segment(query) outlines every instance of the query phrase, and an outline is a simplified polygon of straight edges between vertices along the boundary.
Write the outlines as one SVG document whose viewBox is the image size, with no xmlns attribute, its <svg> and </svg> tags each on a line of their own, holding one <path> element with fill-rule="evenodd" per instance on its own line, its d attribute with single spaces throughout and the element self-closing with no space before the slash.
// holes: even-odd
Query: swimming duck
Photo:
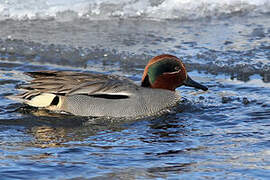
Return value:
<svg viewBox="0 0 270 180">
<path fill-rule="evenodd" d="M 64 112 L 80 116 L 87 116 L 130 117 L 140 117 L 151 116 L 159 114 L 178 104 L 181 98 L 178 92 L 175 91 L 176 88 L 183 85 L 192 87 L 206 91 L 208 88 L 192 80 L 188 75 L 184 65 L 180 59 L 172 55 L 165 54 L 153 57 L 145 67 L 140 86 L 136 84 L 127 78 L 119 76 L 113 75 L 96 74 L 75 72 L 71 71 L 48 71 L 30 72 L 24 73 L 34 78 L 29 82 L 18 87 L 25 92 L 15 96 L 15 99 L 34 107 L 43 108 L 54 111 Z"/>
</svg>

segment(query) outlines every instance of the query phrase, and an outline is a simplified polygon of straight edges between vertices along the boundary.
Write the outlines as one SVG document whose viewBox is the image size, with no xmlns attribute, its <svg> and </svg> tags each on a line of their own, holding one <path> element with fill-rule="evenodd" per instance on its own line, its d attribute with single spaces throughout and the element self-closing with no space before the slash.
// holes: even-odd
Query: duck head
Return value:
<svg viewBox="0 0 270 180">
<path fill-rule="evenodd" d="M 187 72 L 184 65 L 180 59 L 174 56 L 166 54 L 165 54 L 154 57 L 150 60 L 145 68 L 142 80 L 141 86 L 143 87 L 158 88 L 165 89 L 173 91 L 178 87 L 183 85 L 192 87 L 206 91 L 208 89 L 207 87 L 200 84 L 190 78 L 187 74 Z"/>
</svg>

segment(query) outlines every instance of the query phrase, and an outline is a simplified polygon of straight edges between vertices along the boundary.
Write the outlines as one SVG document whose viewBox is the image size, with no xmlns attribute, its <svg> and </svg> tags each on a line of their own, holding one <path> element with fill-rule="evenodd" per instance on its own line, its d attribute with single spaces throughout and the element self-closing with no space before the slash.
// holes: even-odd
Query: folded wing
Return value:
<svg viewBox="0 0 270 180">
<path fill-rule="evenodd" d="M 118 99 L 129 98 L 129 96 L 133 94 L 133 92 L 140 87 L 127 78 L 114 75 L 109 75 L 88 73 L 84 73 L 69 71 L 41 71 L 37 72 L 30 72 L 24 73 L 34 78 L 29 83 L 21 85 L 18 88 L 24 91 L 22 94 L 17 95 L 12 98 L 23 102 L 32 106 L 39 107 L 47 107 L 53 105 L 57 106 L 61 97 L 71 95 L 82 94 L 95 97 L 101 98 L 114 99 Z"/>
</svg>

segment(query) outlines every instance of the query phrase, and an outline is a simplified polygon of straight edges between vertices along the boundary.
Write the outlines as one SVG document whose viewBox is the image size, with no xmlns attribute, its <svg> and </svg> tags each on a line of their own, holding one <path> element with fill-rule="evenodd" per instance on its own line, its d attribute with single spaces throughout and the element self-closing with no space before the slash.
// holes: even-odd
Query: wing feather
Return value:
<svg viewBox="0 0 270 180">
<path fill-rule="evenodd" d="M 43 93 L 51 93 L 57 95 L 64 95 L 85 94 L 89 95 L 96 94 L 107 94 L 105 93 L 112 94 L 127 94 L 135 89 L 139 86 L 137 85 L 127 78 L 114 75 L 110 75 L 87 73 L 76 72 L 70 71 L 42 71 L 38 72 L 30 72 L 24 73 L 34 78 L 29 83 L 21 85 L 19 88 L 28 92 L 29 93 L 21 97 L 28 98 L 34 94 Z"/>
</svg>

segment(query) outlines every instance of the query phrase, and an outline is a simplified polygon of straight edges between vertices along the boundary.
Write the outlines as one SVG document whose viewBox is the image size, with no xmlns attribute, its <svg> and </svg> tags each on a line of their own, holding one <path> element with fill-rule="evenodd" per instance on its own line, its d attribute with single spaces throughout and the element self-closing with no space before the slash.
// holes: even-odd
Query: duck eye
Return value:
<svg viewBox="0 0 270 180">
<path fill-rule="evenodd" d="M 176 66 L 173 68 L 177 71 L 179 71 L 181 69 L 180 66 Z"/>
</svg>

